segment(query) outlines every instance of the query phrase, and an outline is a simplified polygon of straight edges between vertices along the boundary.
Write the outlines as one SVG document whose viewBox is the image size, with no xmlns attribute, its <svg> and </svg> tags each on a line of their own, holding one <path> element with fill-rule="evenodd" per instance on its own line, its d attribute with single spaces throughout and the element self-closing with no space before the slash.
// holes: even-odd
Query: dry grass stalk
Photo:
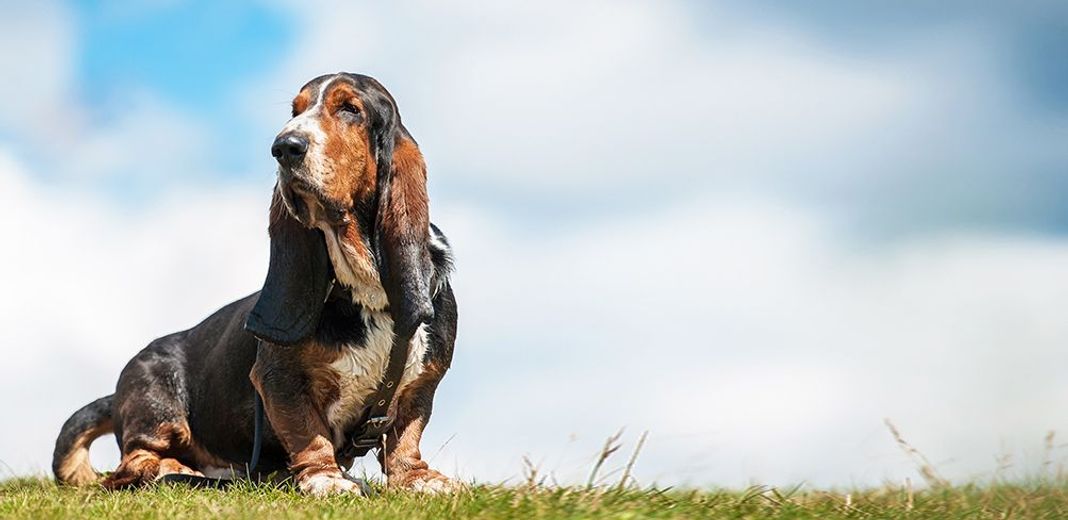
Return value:
<svg viewBox="0 0 1068 520">
<path fill-rule="evenodd" d="M 995 457 L 997 465 L 995 472 L 995 478 L 998 480 L 1005 480 L 1009 469 L 1011 469 L 1013 465 L 1013 458 L 1012 454 L 1008 452 L 1005 452 Z"/>
<path fill-rule="evenodd" d="M 527 489 L 534 489 L 541 485 L 543 479 L 539 479 L 540 468 L 534 464 L 528 456 L 524 455 L 522 458 L 523 466 L 523 473 Z"/>
<path fill-rule="evenodd" d="M 454 433 L 447 438 L 438 448 L 434 454 L 428 459 L 426 459 L 428 463 L 433 462 L 436 457 L 441 454 L 444 449 L 448 446 L 455 437 L 457 435 Z"/>
<path fill-rule="evenodd" d="M 739 503 L 742 504 L 746 503 L 755 498 L 762 497 L 769 489 L 766 485 L 755 484 L 748 487 L 739 499 Z"/>
<path fill-rule="evenodd" d="M 1055 430 L 1050 430 L 1044 438 L 1044 452 L 1042 473 L 1044 477 L 1050 476 L 1052 467 L 1055 447 Z"/>
<path fill-rule="evenodd" d="M 592 470 L 587 482 L 586 489 L 592 489 L 596 481 L 597 475 L 605 461 L 620 448 L 619 440 L 622 435 L 623 431 L 622 429 L 615 434 L 607 438 L 604 445 Z"/>
<path fill-rule="evenodd" d="M 622 489 L 626 487 L 628 480 L 632 478 L 632 471 L 641 450 L 645 442 L 648 435 L 648 431 L 644 431 L 640 436 L 622 475 L 618 485 L 618 489 Z"/>
<path fill-rule="evenodd" d="M 904 439 L 898 430 L 888 417 L 884 421 L 900 448 L 916 462 L 921 475 L 930 486 L 935 487 L 944 487 L 949 485 L 948 481 L 941 477 L 926 457 Z"/>
</svg>

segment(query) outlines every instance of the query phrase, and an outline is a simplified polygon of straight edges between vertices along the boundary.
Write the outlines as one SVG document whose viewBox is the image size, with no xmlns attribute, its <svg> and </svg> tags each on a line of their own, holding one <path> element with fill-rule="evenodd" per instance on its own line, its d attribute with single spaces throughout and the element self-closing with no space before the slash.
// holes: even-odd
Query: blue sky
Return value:
<svg viewBox="0 0 1068 520">
<path fill-rule="evenodd" d="M 132 89 L 147 89 L 184 111 L 210 122 L 213 141 L 222 144 L 217 149 L 228 151 L 216 157 L 223 175 L 237 175 L 250 164 L 249 149 L 257 143 L 246 138 L 254 128 L 234 109 L 233 102 L 251 77 L 264 73 L 291 43 L 293 29 L 286 24 L 285 11 L 274 5 L 205 2 L 164 2 L 162 6 L 133 8 L 110 2 L 80 2 L 76 4 L 80 27 L 77 71 L 81 94 L 88 105 L 95 108 L 93 117 L 107 118 L 110 111 L 122 106 L 124 96 Z"/>
<path fill-rule="evenodd" d="M 751 481 L 843 485 L 917 477 L 881 426 L 888 416 L 953 479 L 988 478 L 1002 449 L 1016 454 L 1020 473 L 1032 472 L 1046 430 L 1068 431 L 1068 384 L 1056 368 L 1066 365 L 1068 292 L 1068 9 L 1054 2 L 1002 3 L 938 2 L 817 3 L 554 0 L 539 2 L 300 2 L 232 3 L 163 0 L 152 2 L 12 2 L 0 24 L 0 66 L 13 79 L 0 84 L 0 201 L 16 217 L 0 221 L 5 243 L 0 314 L 12 320 L 0 332 L 0 344 L 24 345 L 0 371 L 0 409 L 17 408 L 31 427 L 0 432 L 0 460 L 19 474 L 46 469 L 52 434 L 70 411 L 111 388 L 123 362 L 154 337 L 190 326 L 216 308 L 259 288 L 266 265 L 265 210 L 275 172 L 268 145 L 287 118 L 289 100 L 308 78 L 343 69 L 372 74 L 390 89 L 429 163 L 432 215 L 457 247 L 461 329 L 456 365 L 443 385 L 427 442 L 446 472 L 492 481 L 515 477 L 525 454 L 564 481 L 581 481 L 604 437 L 625 425 L 631 443 L 644 428 L 652 432 L 638 475 L 645 482 L 743 485 Z M 106 445 L 93 454 L 102 468 L 116 455 Z M 72 301 L 57 321 L 56 294 Z"/>
<path fill-rule="evenodd" d="M 271 65 L 272 57 L 281 54 L 290 42 L 291 35 L 285 24 L 284 12 L 261 5 L 221 4 L 214 2 L 187 2 L 130 13 L 107 8 L 108 2 L 83 2 L 77 4 L 80 29 L 79 74 L 85 97 L 90 103 L 103 104 L 123 94 L 123 83 L 150 88 L 186 108 L 206 115 L 224 107 L 227 98 L 241 79 L 264 71 Z"/>
</svg>

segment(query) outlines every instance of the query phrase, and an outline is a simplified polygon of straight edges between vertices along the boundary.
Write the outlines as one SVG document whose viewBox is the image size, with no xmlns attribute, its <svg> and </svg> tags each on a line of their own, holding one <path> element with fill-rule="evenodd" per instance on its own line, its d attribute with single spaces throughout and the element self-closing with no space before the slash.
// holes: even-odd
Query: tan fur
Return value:
<svg viewBox="0 0 1068 520">
<path fill-rule="evenodd" d="M 409 139 L 397 139 L 392 160 L 394 172 L 393 186 L 389 203 L 392 211 L 387 214 L 387 220 L 383 223 L 387 231 L 398 236 L 404 233 L 411 232 L 425 233 L 429 224 L 428 208 L 429 204 L 426 186 L 427 177 L 425 164 L 422 154 L 414 142 Z M 411 228 L 395 229 L 406 220 L 411 223 Z M 403 215 L 390 215 L 394 211 L 403 212 Z"/>
<path fill-rule="evenodd" d="M 312 93 L 310 89 L 303 89 L 292 101 L 292 116 L 296 116 L 308 109 L 310 102 Z"/>
<path fill-rule="evenodd" d="M 135 449 L 124 454 L 117 469 L 101 482 L 104 488 L 112 490 L 144 485 L 158 478 L 161 458 L 156 451 L 144 449 Z"/>
<path fill-rule="evenodd" d="M 328 251 L 338 282 L 349 288 L 355 303 L 373 310 L 380 310 L 386 308 L 388 302 L 380 281 L 377 267 L 366 245 L 366 241 L 355 224 L 350 222 L 338 227 L 323 223 L 318 227 L 323 231 Z"/>
<path fill-rule="evenodd" d="M 314 342 L 310 342 L 302 347 L 299 357 L 308 380 L 307 390 L 315 406 L 320 409 L 325 409 L 329 403 L 336 401 L 340 392 L 339 383 L 336 373 L 329 369 L 329 365 L 340 355 L 335 349 L 327 349 Z"/>
<path fill-rule="evenodd" d="M 421 153 L 415 143 L 409 139 L 397 138 L 392 161 L 394 171 L 388 200 L 382 201 L 387 207 L 381 213 L 384 239 L 388 247 L 399 247 L 403 244 L 426 241 L 429 227 L 429 210 L 426 186 L 426 168 Z"/>
<path fill-rule="evenodd" d="M 335 459 L 333 443 L 322 435 L 317 435 L 291 454 L 291 469 L 298 481 L 317 475 L 324 475 L 342 477 L 339 467 Z"/>
<path fill-rule="evenodd" d="M 160 460 L 157 478 L 170 474 L 184 474 L 189 475 L 204 476 L 202 473 L 191 468 L 182 463 L 178 460 L 174 458 L 164 458 Z"/>
<path fill-rule="evenodd" d="M 125 442 L 122 450 L 123 454 L 118 468 L 101 483 L 104 487 L 110 489 L 119 489 L 146 485 L 166 474 L 174 473 L 202 475 L 200 472 L 184 464 L 180 460 L 188 460 L 198 467 L 203 467 L 220 461 L 193 442 L 192 434 L 185 420 L 160 424 L 152 437 L 136 437 Z"/>
<path fill-rule="evenodd" d="M 326 349 L 318 348 L 312 343 L 301 347 L 300 357 L 294 357 L 288 347 L 282 347 L 266 344 L 261 349 L 250 375 L 254 385 L 264 398 L 264 408 L 268 419 L 278 438 L 290 456 L 289 468 L 298 483 L 320 474 L 342 477 L 334 453 L 334 449 L 329 428 L 322 413 L 323 407 L 322 400 L 327 399 L 334 391 L 331 382 L 320 374 L 311 384 L 308 392 L 298 395 L 278 396 L 279 389 L 269 386 L 271 379 L 263 377 L 265 373 L 278 369 L 300 371 L 309 364 L 318 365 L 330 357 Z"/>
<path fill-rule="evenodd" d="M 332 200 L 352 202 L 358 200 L 367 200 L 373 195 L 376 188 L 377 174 L 367 124 L 355 125 L 347 125 L 339 119 L 338 112 L 342 105 L 349 104 L 363 111 L 363 103 L 348 83 L 338 82 L 326 93 L 319 121 L 320 125 L 327 137 L 324 147 L 324 153 L 331 167 L 333 176 L 327 179 L 325 190 Z"/>
<path fill-rule="evenodd" d="M 429 417 L 432 398 L 431 394 L 444 373 L 444 368 L 435 364 L 430 364 L 416 379 L 402 391 L 398 398 L 397 421 L 392 435 L 387 436 L 385 451 L 379 457 L 389 486 L 407 488 L 419 491 L 434 492 L 452 491 L 459 488 L 459 484 L 436 471 L 429 468 L 427 462 L 422 459 L 419 445 Z"/>
<path fill-rule="evenodd" d="M 89 448 L 92 442 L 99 437 L 113 431 L 113 424 L 110 418 L 91 429 L 81 434 L 76 438 L 73 448 L 61 462 L 56 473 L 58 481 L 69 485 L 82 486 L 96 483 L 100 479 L 100 475 L 94 470 L 91 464 Z"/>
</svg>

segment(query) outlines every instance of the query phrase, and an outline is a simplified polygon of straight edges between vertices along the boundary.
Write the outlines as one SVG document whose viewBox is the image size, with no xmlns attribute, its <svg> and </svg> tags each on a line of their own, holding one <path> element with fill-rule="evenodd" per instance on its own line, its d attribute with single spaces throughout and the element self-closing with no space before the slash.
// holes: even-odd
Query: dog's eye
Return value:
<svg viewBox="0 0 1068 520">
<path fill-rule="evenodd" d="M 355 105 L 349 102 L 345 102 L 340 105 L 338 110 L 339 114 L 348 116 L 353 117 L 358 117 L 360 114 L 360 109 Z"/>
</svg>

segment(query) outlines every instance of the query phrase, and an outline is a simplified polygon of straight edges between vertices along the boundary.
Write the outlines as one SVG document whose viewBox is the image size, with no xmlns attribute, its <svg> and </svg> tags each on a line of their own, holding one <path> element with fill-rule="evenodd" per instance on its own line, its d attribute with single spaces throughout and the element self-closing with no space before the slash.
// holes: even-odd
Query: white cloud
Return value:
<svg viewBox="0 0 1068 520">
<path fill-rule="evenodd" d="M 0 221 L 0 235 L 5 238 L 0 284 L 4 289 L 0 313 L 5 319 L 0 341 L 5 347 L 5 361 L 0 369 L 4 390 L 0 396 L 0 409 L 17 420 L 0 434 L 0 461 L 17 471 L 46 470 L 55 436 L 64 418 L 91 399 L 112 392 L 118 373 L 131 356 L 159 335 L 191 327 L 220 306 L 258 289 L 265 273 L 267 253 L 266 210 L 271 185 L 242 190 L 214 189 L 175 191 L 154 206 L 134 213 L 112 206 L 104 199 L 39 186 L 24 167 L 16 163 L 6 150 L 0 154 L 0 202 L 10 217 Z"/>
<path fill-rule="evenodd" d="M 86 127 L 70 142 L 59 165 L 72 181 L 85 182 L 89 185 L 116 177 L 152 185 L 156 195 L 162 194 L 165 186 L 181 189 L 214 173 L 211 160 L 219 155 L 204 123 L 170 106 L 148 92 L 129 89 L 109 113 L 115 116 Z"/>
<path fill-rule="evenodd" d="M 537 237 L 494 226 L 485 214 L 439 213 L 458 249 L 461 334 L 457 365 L 467 381 L 447 381 L 431 440 L 457 434 L 448 448 L 463 469 L 482 477 L 515 475 L 520 455 L 547 456 L 558 452 L 571 435 L 580 441 L 566 448 L 568 462 L 548 461 L 562 476 L 580 481 L 601 441 L 617 426 L 653 431 L 639 476 L 667 483 L 686 481 L 742 485 L 749 479 L 829 485 L 916 477 L 881 423 L 888 416 L 951 477 L 990 476 L 1003 449 L 1038 452 L 1045 431 L 1068 427 L 1060 408 L 1068 389 L 1057 373 L 1068 357 L 1060 347 L 1068 332 L 1062 313 L 1068 301 L 1068 242 L 989 235 L 947 237 L 860 249 L 843 240 L 819 213 L 756 201 L 707 196 L 697 204 L 637 218 L 574 227 Z M 1017 461 L 1022 472 L 1037 468 L 1031 461 Z"/>
</svg>

